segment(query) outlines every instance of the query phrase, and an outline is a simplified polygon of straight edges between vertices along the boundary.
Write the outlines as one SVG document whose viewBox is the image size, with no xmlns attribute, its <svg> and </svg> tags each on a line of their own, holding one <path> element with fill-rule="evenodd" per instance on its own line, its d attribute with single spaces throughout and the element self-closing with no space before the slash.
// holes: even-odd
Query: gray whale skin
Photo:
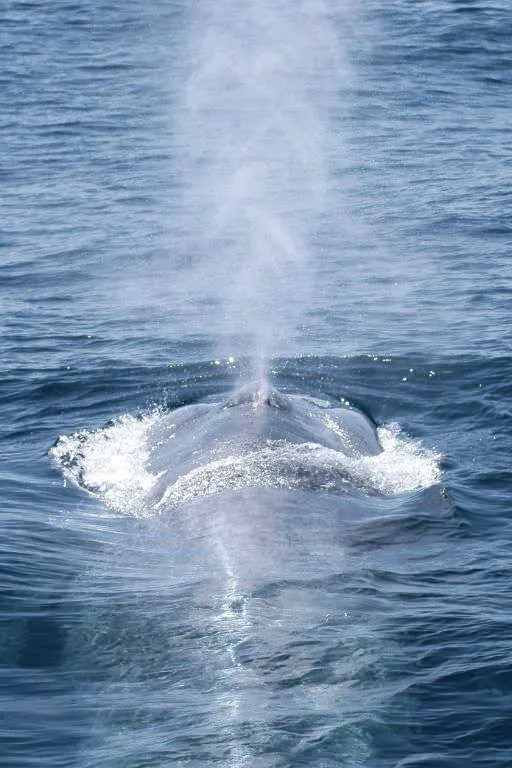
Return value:
<svg viewBox="0 0 512 768">
<path fill-rule="evenodd" d="M 167 488 L 180 477 L 213 461 L 235 455 L 239 457 L 266 446 L 284 444 L 292 445 L 311 444 L 331 449 L 345 456 L 357 458 L 377 455 L 381 450 L 375 426 L 363 413 L 351 407 L 335 406 L 328 402 L 300 394 L 284 394 L 266 385 L 249 385 L 221 402 L 195 404 L 181 407 L 159 420 L 149 435 L 150 457 L 149 464 L 151 471 L 161 475 L 151 494 L 154 500 L 161 498 Z"/>
</svg>

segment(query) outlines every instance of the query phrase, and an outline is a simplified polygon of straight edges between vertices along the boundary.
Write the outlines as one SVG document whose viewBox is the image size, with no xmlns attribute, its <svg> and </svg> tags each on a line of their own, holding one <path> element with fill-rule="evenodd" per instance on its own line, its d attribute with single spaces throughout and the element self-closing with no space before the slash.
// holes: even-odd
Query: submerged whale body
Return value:
<svg viewBox="0 0 512 768">
<path fill-rule="evenodd" d="M 331 467 L 333 457 L 355 459 L 377 455 L 382 451 L 374 424 L 361 412 L 353 408 L 334 406 L 329 402 L 298 394 L 285 394 L 269 386 L 252 385 L 242 389 L 221 402 L 207 403 L 186 406 L 177 409 L 155 423 L 148 436 L 149 454 L 149 469 L 160 478 L 152 490 L 152 499 L 158 501 L 165 497 L 166 491 L 181 478 L 201 472 L 208 474 L 208 467 L 216 477 L 237 462 L 233 477 L 240 477 L 240 473 L 245 473 L 245 486 L 262 484 L 257 480 L 268 478 L 270 465 L 283 469 L 283 465 L 295 464 L 295 470 L 306 460 L 311 464 L 311 454 L 325 448 L 331 452 Z"/>
</svg>

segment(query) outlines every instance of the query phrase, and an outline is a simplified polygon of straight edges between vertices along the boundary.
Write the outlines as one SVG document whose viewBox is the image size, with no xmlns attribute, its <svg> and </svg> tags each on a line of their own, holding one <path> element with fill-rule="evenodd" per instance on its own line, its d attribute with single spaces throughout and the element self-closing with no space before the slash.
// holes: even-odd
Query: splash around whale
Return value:
<svg viewBox="0 0 512 768">
<path fill-rule="evenodd" d="M 392 495 L 428 486 L 437 481 L 439 473 L 436 457 L 402 435 L 396 426 L 379 428 L 360 410 L 301 393 L 286 394 L 266 384 L 252 384 L 219 399 L 184 406 L 171 411 L 157 409 L 139 418 L 125 415 L 101 429 L 60 437 L 51 451 L 67 479 L 99 498 L 110 507 L 122 512 L 139 515 L 159 513 L 170 507 L 215 494 L 246 488 L 273 488 L 317 492 Z"/>
</svg>

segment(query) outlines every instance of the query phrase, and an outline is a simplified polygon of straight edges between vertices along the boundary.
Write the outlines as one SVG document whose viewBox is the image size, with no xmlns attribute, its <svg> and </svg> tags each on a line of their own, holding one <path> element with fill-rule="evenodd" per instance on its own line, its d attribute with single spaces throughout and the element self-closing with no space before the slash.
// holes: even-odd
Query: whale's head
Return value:
<svg viewBox="0 0 512 768">
<path fill-rule="evenodd" d="M 151 472 L 162 476 L 153 491 L 157 498 L 164 496 L 170 486 L 186 477 L 214 477 L 209 486 L 215 486 L 222 473 L 231 475 L 229 481 L 234 483 L 239 474 L 246 484 L 258 484 L 267 478 L 268 482 L 286 483 L 290 472 L 295 477 L 325 474 L 325 466 L 337 465 L 337 457 L 356 458 L 377 455 L 381 450 L 375 425 L 360 411 L 298 393 L 286 394 L 267 384 L 253 383 L 241 388 L 222 400 L 179 408 L 162 418 L 149 436 Z M 331 452 L 326 455 L 320 452 L 325 449 Z"/>
</svg>

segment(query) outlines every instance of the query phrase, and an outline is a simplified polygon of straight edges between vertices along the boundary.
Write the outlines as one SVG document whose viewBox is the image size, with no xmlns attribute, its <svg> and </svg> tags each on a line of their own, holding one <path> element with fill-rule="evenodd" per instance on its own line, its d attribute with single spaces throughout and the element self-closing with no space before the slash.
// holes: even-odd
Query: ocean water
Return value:
<svg viewBox="0 0 512 768">
<path fill-rule="evenodd" d="M 1 106 L 0 399 L 1 431 L 0 766 L 223 766 L 351 768 L 512 766 L 511 475 L 511 142 L 512 16 L 506 0 L 393 0 L 389 2 L 190 2 L 113 0 L 5 0 L 0 10 Z M 256 456 L 238 455 L 172 487 L 165 506 L 146 503 L 156 477 L 148 463 L 148 434 L 178 406 L 225 400 L 242 381 L 264 377 L 281 390 L 358 408 L 376 423 L 383 453 L 349 465 L 315 447 L 282 444 Z"/>
</svg>

